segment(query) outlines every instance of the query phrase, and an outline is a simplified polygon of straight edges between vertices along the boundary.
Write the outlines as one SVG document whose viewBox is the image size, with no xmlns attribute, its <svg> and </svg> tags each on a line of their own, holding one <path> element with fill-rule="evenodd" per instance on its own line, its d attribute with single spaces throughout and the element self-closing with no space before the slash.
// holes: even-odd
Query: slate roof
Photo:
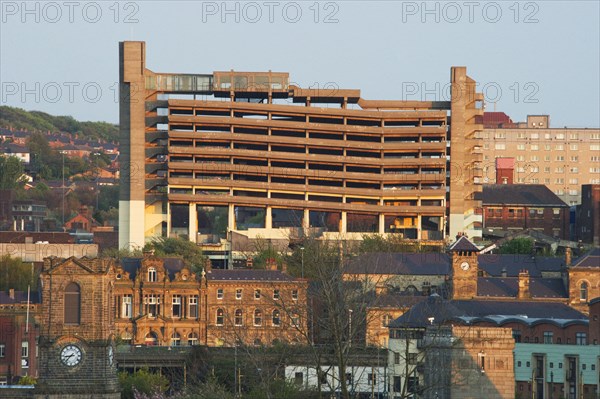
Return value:
<svg viewBox="0 0 600 399">
<path fill-rule="evenodd" d="M 447 254 L 441 253 L 367 253 L 354 258 L 347 264 L 345 274 L 403 274 L 426 275 L 445 275 L 449 274 L 451 265 L 450 258 Z"/>
<path fill-rule="evenodd" d="M 563 303 L 547 302 L 505 301 L 471 300 L 444 300 L 436 295 L 431 295 L 427 300 L 416 305 L 397 319 L 390 323 L 390 328 L 425 327 L 430 324 L 429 318 L 434 317 L 434 324 L 442 324 L 457 320 L 468 320 L 472 318 L 486 318 L 493 317 L 530 319 L 547 320 L 556 319 L 574 321 L 584 321 L 588 320 L 587 316 Z"/>
<path fill-rule="evenodd" d="M 183 269 L 185 265 L 184 260 L 180 258 L 160 258 L 163 260 L 163 264 L 167 272 L 168 276 L 172 281 L 175 276 L 175 274 Z M 142 263 L 142 258 L 122 258 L 120 262 L 123 269 L 130 274 L 130 278 L 133 280 L 137 276 L 137 272 L 140 268 Z"/>
<path fill-rule="evenodd" d="M 534 184 L 492 184 L 483 186 L 483 205 L 516 205 L 527 206 L 550 207 L 568 207 L 568 205 L 552 192 L 549 188 L 544 185 Z"/>
<path fill-rule="evenodd" d="M 12 304 L 27 303 L 27 291 L 14 291 L 14 299 L 10 297 L 9 292 L 0 291 L 0 304 Z M 37 292 L 30 292 L 30 298 L 29 303 L 40 303 L 39 296 Z"/>
<path fill-rule="evenodd" d="M 213 269 L 206 274 L 206 279 L 214 281 L 294 281 L 294 278 L 280 271 L 272 270 L 238 269 L 229 270 Z"/>
<path fill-rule="evenodd" d="M 479 248 L 472 243 L 466 236 L 462 236 L 456 241 L 450 245 L 449 250 L 452 251 L 462 251 L 475 252 L 479 252 Z"/>
<path fill-rule="evenodd" d="M 492 276 L 501 277 L 503 268 L 506 272 L 507 277 L 517 277 L 521 270 L 528 270 L 530 277 L 541 277 L 543 272 L 560 272 L 566 266 L 563 258 L 551 257 L 543 257 L 527 255 L 513 254 L 482 254 L 478 256 L 479 269 Z"/>
<path fill-rule="evenodd" d="M 572 263 L 572 267 L 596 267 L 600 268 L 600 248 L 595 248 L 590 251 L 582 256 Z"/>
<path fill-rule="evenodd" d="M 415 296 L 392 294 L 382 294 L 380 295 L 376 295 L 372 300 L 372 302 L 369 306 L 369 308 L 410 308 L 418 303 L 425 301 L 429 297 L 423 296 Z"/>
<path fill-rule="evenodd" d="M 477 295 L 483 297 L 511 297 L 516 298 L 518 293 L 518 277 L 506 277 L 508 278 L 496 277 L 489 278 L 483 277 L 478 277 Z M 569 298 L 562 279 L 556 278 L 530 278 L 530 282 L 529 287 L 532 298 Z"/>
</svg>

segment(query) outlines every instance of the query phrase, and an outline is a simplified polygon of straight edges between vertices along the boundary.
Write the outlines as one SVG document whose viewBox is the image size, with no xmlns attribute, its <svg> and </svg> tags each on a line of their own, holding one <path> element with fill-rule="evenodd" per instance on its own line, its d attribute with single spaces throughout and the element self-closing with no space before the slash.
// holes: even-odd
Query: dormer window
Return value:
<svg viewBox="0 0 600 399">
<path fill-rule="evenodd" d="M 156 282 L 157 280 L 157 273 L 156 268 L 152 267 L 148 268 L 148 282 Z"/>
</svg>

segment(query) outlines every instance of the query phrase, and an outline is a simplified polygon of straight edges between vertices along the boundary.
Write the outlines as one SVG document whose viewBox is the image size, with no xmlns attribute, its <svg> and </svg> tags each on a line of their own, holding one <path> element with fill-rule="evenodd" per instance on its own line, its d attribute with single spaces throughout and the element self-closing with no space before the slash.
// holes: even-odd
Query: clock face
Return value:
<svg viewBox="0 0 600 399">
<path fill-rule="evenodd" d="M 470 267 L 469 263 L 467 262 L 462 262 L 460 266 L 462 270 L 467 271 Z"/>
<path fill-rule="evenodd" d="M 112 365 L 114 361 L 114 353 L 113 348 L 114 347 L 110 346 L 108 348 L 108 360 L 110 365 Z"/>
<path fill-rule="evenodd" d="M 81 349 L 77 346 L 73 344 L 69 344 L 63 348 L 60 354 L 60 359 L 63 364 L 67 366 L 72 367 L 77 365 L 81 362 L 82 358 L 82 353 Z"/>
</svg>

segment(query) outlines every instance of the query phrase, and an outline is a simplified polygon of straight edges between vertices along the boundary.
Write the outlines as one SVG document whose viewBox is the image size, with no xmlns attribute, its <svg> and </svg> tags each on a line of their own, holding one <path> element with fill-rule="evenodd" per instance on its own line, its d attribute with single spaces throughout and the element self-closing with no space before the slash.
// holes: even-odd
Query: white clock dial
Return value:
<svg viewBox="0 0 600 399">
<path fill-rule="evenodd" d="M 468 262 L 462 262 L 460 266 L 462 270 L 466 271 L 468 270 L 470 266 Z"/>
<path fill-rule="evenodd" d="M 82 353 L 81 349 L 77 346 L 73 344 L 69 344 L 62 349 L 60 355 L 60 359 L 63 364 L 70 367 L 78 365 L 82 359 Z"/>
</svg>

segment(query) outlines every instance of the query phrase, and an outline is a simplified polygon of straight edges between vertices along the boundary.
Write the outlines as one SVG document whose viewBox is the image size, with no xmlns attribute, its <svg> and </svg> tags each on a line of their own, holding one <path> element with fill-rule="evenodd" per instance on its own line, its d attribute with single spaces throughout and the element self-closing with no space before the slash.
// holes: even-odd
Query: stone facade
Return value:
<svg viewBox="0 0 600 399">
<path fill-rule="evenodd" d="M 477 252 L 471 251 L 452 251 L 452 299 L 471 299 L 477 296 L 478 263 Z"/>
<path fill-rule="evenodd" d="M 110 355 L 113 345 L 114 318 L 111 309 L 113 301 L 112 289 L 115 273 L 115 265 L 113 260 L 106 259 L 70 258 L 66 259 L 46 258 L 40 275 L 42 301 L 41 312 L 39 316 L 40 327 L 39 360 L 39 380 L 33 396 L 47 399 L 62 398 L 69 394 L 73 398 L 116 399 L 120 398 L 116 369 L 114 362 Z M 70 346 L 79 348 L 80 355 L 76 356 L 65 352 Z M 67 363 L 79 356 L 79 362 Z"/>
</svg>

